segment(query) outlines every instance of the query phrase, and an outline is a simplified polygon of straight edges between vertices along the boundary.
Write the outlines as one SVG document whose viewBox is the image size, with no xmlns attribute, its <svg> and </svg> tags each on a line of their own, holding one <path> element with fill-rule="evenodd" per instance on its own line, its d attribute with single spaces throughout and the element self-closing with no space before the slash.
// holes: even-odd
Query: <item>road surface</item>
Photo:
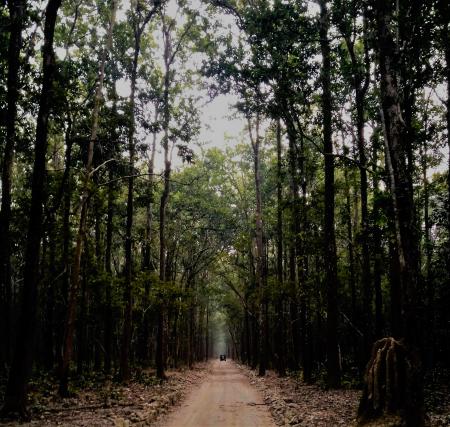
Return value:
<svg viewBox="0 0 450 427">
<path fill-rule="evenodd" d="M 184 401 L 181 407 L 175 409 L 161 425 L 165 427 L 276 427 L 267 408 L 264 404 L 258 392 L 250 383 L 248 378 L 242 374 L 233 362 L 229 361 L 224 362 L 215 361 L 211 372 L 198 389 L 193 390 Z"/>
</svg>

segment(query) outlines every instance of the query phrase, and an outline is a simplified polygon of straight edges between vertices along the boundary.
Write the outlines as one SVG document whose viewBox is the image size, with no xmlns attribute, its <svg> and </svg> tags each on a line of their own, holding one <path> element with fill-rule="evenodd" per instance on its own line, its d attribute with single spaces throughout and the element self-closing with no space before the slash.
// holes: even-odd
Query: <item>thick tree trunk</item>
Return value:
<svg viewBox="0 0 450 427">
<path fill-rule="evenodd" d="M 0 248 L 0 309 L 2 318 L 0 322 L 0 342 L 2 343 L 0 353 L 0 372 L 5 368 L 5 364 L 9 364 L 11 356 L 11 330 L 12 300 L 11 277 L 11 246 L 10 233 L 11 211 L 11 198 L 12 170 L 14 159 L 14 152 L 16 141 L 16 129 L 17 105 L 19 90 L 19 79 L 20 55 L 22 40 L 22 30 L 24 17 L 26 10 L 26 0 L 8 0 L 10 33 L 8 51 L 7 96 L 6 129 L 6 139 L 3 151 L 1 194 L 0 227 L 0 234 L 2 241 Z"/>
<path fill-rule="evenodd" d="M 369 363 L 365 389 L 369 391 L 362 396 L 359 414 L 362 420 L 371 419 L 388 414 L 395 414 L 405 421 L 407 425 L 424 426 L 424 409 L 422 375 L 417 348 L 421 343 L 421 335 L 419 314 L 420 306 L 419 297 L 418 244 L 412 186 L 411 165 L 411 151 L 412 141 L 407 141 L 408 132 L 402 116 L 399 98 L 398 79 L 397 48 L 392 23 L 393 5 L 383 0 L 376 0 L 375 6 L 378 42 L 378 51 L 380 74 L 380 94 L 382 106 L 381 112 L 383 121 L 386 155 L 393 206 L 393 215 L 403 305 L 395 308 L 402 313 L 400 335 L 405 340 L 400 349 L 393 339 L 380 340 L 374 345 L 373 356 Z M 371 382 L 371 369 L 374 377 L 385 376 L 386 380 Z M 378 396 L 383 396 L 382 402 L 378 402 Z M 385 365 L 377 362 L 386 360 Z"/>
<path fill-rule="evenodd" d="M 327 329 L 326 335 L 327 347 L 327 382 L 329 387 L 340 387 L 340 365 L 338 343 L 338 285 L 334 214 L 335 202 L 334 163 L 332 137 L 332 110 L 331 87 L 331 60 L 330 43 L 328 38 L 329 20 L 329 14 L 326 0 L 320 0 L 320 44 L 323 61 L 321 74 L 322 90 L 323 137 L 324 141 L 325 167 L 325 191 L 324 246 L 324 259 L 326 259 L 326 275 L 325 279 L 327 292 Z"/>
<path fill-rule="evenodd" d="M 35 332 L 38 292 L 40 253 L 40 247 L 42 235 L 42 219 L 43 213 L 45 170 L 47 146 L 48 123 L 50 111 L 54 73 L 54 60 L 53 43 L 55 26 L 58 10 L 61 4 L 61 0 L 49 0 L 45 13 L 42 87 L 40 97 L 36 131 L 35 154 L 32 179 L 30 212 L 25 254 L 24 277 L 21 312 L 13 360 L 10 371 L 4 401 L 3 413 L 18 413 L 22 416 L 26 414 L 26 408 L 27 386 L 32 369 L 35 340 Z"/>
<path fill-rule="evenodd" d="M 418 250 L 417 228 L 415 218 L 415 208 L 413 199 L 410 169 L 408 163 L 410 144 L 405 142 L 407 134 L 401 112 L 397 83 L 397 74 L 394 60 L 397 50 L 392 32 L 389 26 L 392 11 L 390 4 L 377 0 L 377 18 L 381 83 L 381 95 L 383 122 L 385 137 L 386 155 L 393 205 L 393 214 L 395 234 L 399 259 L 401 289 L 405 314 L 403 325 L 403 336 L 408 339 L 410 344 L 418 344 L 419 328 L 417 313 L 418 306 L 418 286 L 419 278 L 418 263 L 419 259 Z"/>
</svg>

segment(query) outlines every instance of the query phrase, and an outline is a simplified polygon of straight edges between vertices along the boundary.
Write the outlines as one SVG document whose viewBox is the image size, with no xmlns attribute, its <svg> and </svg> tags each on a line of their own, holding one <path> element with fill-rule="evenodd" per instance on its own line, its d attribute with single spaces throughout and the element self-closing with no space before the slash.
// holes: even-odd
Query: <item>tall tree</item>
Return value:
<svg viewBox="0 0 450 427">
<path fill-rule="evenodd" d="M 337 273 L 337 263 L 335 229 L 335 202 L 334 163 L 332 133 L 332 106 L 331 83 L 331 51 L 328 33 L 329 29 L 329 12 L 326 0 L 320 0 L 320 44 L 322 56 L 321 82 L 322 86 L 322 109 L 323 131 L 323 146 L 325 161 L 325 181 L 324 256 L 326 263 L 325 279 L 327 292 L 327 382 L 330 387 L 340 387 L 340 367 L 338 343 L 338 291 L 339 285 Z"/>
<path fill-rule="evenodd" d="M 180 143 L 189 141 L 194 132 L 195 126 L 194 117 L 182 117 L 183 110 L 190 108 L 190 113 L 196 115 L 192 105 L 180 106 L 179 129 L 171 126 L 171 119 L 173 118 L 175 109 L 173 104 L 172 93 L 175 82 L 176 71 L 174 67 L 175 60 L 182 55 L 196 20 L 196 13 L 188 12 L 187 21 L 179 30 L 177 26 L 177 21 L 169 16 L 168 11 L 162 11 L 163 61 L 164 65 L 163 74 L 161 116 L 162 138 L 162 144 L 164 156 L 163 187 L 160 199 L 159 218 L 159 280 L 162 285 L 170 279 L 168 268 L 167 223 L 167 208 L 171 189 L 172 153 L 178 138 Z M 156 352 L 156 360 L 157 376 L 162 379 L 166 378 L 165 371 L 166 365 L 167 325 L 165 301 L 161 301 L 158 313 L 158 318 Z M 192 158 L 192 153 L 185 145 L 179 144 L 179 151 L 184 162 Z M 182 2 L 177 10 L 182 11 Z"/>
<path fill-rule="evenodd" d="M 444 68 L 444 78 L 447 86 L 446 113 L 447 142 L 448 152 L 448 161 L 447 188 L 448 192 L 447 197 L 447 213 L 448 211 L 447 220 L 448 242 L 448 254 L 450 254 L 450 178 L 450 5 L 444 0 L 439 0 L 438 6 L 441 19 L 441 46 L 443 46 L 445 63 Z M 447 267 L 449 274 L 450 272 L 450 261 L 447 261 Z"/>
<path fill-rule="evenodd" d="M 268 339 L 268 316 L 267 285 L 265 237 L 264 235 L 263 220 L 262 184 L 261 167 L 261 147 L 260 124 L 260 112 L 257 110 L 254 126 L 249 117 L 248 120 L 248 129 L 253 153 L 255 194 L 256 198 L 255 221 L 256 259 L 256 279 L 258 288 L 259 300 L 259 367 L 258 374 L 263 377 L 266 373 L 267 365 Z M 259 90 L 256 97 L 260 97 Z"/>
<path fill-rule="evenodd" d="M 394 2 L 377 0 L 372 4 L 376 15 L 377 51 L 379 61 L 381 113 L 384 132 L 385 151 L 393 209 L 393 218 L 399 269 L 400 289 L 402 297 L 402 306 L 393 308 L 401 313 L 400 318 L 399 338 L 405 339 L 406 351 L 397 341 L 388 338 L 375 343 L 371 360 L 368 366 L 366 375 L 369 385 L 372 371 L 379 369 L 378 360 L 393 376 L 401 372 L 407 380 L 407 384 L 393 384 L 391 375 L 375 386 L 377 390 L 369 392 L 366 386 L 360 405 L 360 414 L 362 418 L 383 415 L 390 412 L 399 413 L 405 420 L 408 425 L 424 425 L 424 417 L 422 375 L 417 348 L 421 343 L 419 308 L 419 285 L 420 281 L 419 262 L 419 245 L 417 229 L 410 162 L 411 158 L 410 150 L 413 142 L 402 115 L 399 90 L 400 64 L 396 61 L 398 49 L 397 43 L 398 39 L 393 17 L 395 10 Z M 407 369 L 402 365 L 408 363 Z M 380 405 L 380 395 L 383 403 Z"/>
<path fill-rule="evenodd" d="M 276 357 L 277 369 L 280 376 L 284 376 L 286 372 L 286 349 L 285 342 L 284 319 L 284 288 L 283 265 L 283 186 L 282 153 L 282 134 L 281 121 L 279 118 L 276 123 L 276 138 L 277 160 L 277 218 L 276 229 L 277 237 L 276 268 L 278 287 L 277 313 L 276 334 L 277 339 Z"/>
<path fill-rule="evenodd" d="M 12 292 L 11 285 L 11 241 L 10 236 L 12 171 L 14 159 L 14 151 L 16 143 L 16 126 L 19 86 L 20 55 L 22 46 L 22 33 L 26 11 L 26 2 L 22 0 L 8 0 L 10 34 L 8 50 L 7 97 L 6 128 L 6 141 L 3 151 L 1 199 L 0 222 L 0 234 L 2 238 L 2 244 L 0 248 L 0 294 L 3 319 L 0 329 L 0 339 L 3 344 L 0 353 L 0 370 L 10 361 L 11 335 L 12 328 L 11 319 L 11 296 Z"/>
<path fill-rule="evenodd" d="M 128 181 L 125 247 L 125 299 L 126 303 L 122 337 L 120 375 L 123 381 L 128 381 L 131 375 L 129 363 L 130 351 L 132 332 L 132 319 L 133 301 L 132 290 L 133 268 L 132 248 L 133 244 L 132 237 L 134 210 L 133 206 L 134 200 L 134 185 L 135 143 L 135 133 L 136 129 L 135 116 L 135 108 L 136 86 L 138 74 L 138 63 L 141 50 L 141 42 L 142 36 L 147 25 L 160 9 L 163 3 L 161 0 L 153 0 L 150 8 L 148 10 L 141 1 L 136 2 L 131 16 L 134 40 L 134 44 L 130 84 L 131 88 L 129 104 L 130 122 L 128 137 L 129 165 L 129 176 Z"/>
<path fill-rule="evenodd" d="M 61 5 L 61 0 L 49 0 L 46 7 L 45 14 L 43 56 L 43 73 L 37 121 L 32 184 L 31 191 L 31 200 L 25 256 L 24 277 L 21 312 L 12 365 L 10 370 L 3 409 L 3 413 L 12 413 L 17 412 L 26 417 L 27 386 L 32 371 L 34 348 L 38 292 L 40 249 L 42 234 L 43 205 L 45 192 L 44 186 L 46 171 L 46 161 L 48 126 L 51 105 L 52 89 L 54 77 L 55 63 L 53 44 L 55 28 L 58 10 Z"/>
<path fill-rule="evenodd" d="M 98 73 L 98 79 L 94 99 L 91 130 L 89 142 L 86 165 L 83 178 L 83 186 L 81 198 L 81 210 L 75 250 L 71 273 L 68 303 L 60 370 L 60 377 L 59 392 L 61 396 L 69 396 L 68 385 L 69 370 L 73 347 L 73 337 L 76 319 L 77 301 L 80 282 L 80 275 L 81 259 L 83 251 L 83 246 L 86 234 L 86 226 L 91 188 L 93 166 L 94 148 L 98 137 L 99 127 L 99 115 L 103 94 L 103 86 L 105 75 L 105 66 L 107 61 L 107 57 L 112 48 L 112 37 L 118 3 L 117 0 L 112 0 L 105 45 L 100 54 L 100 58 Z"/>
</svg>

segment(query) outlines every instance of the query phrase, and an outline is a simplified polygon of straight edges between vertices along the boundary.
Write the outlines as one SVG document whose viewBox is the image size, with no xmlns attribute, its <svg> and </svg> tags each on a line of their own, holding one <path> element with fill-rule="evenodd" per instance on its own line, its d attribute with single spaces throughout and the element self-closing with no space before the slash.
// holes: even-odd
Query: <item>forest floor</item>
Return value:
<svg viewBox="0 0 450 427">
<path fill-rule="evenodd" d="M 113 382 L 99 382 L 94 379 L 85 380 L 82 384 L 79 379 L 74 385 L 79 389 L 72 398 L 62 399 L 57 395 L 57 389 L 53 382 L 49 381 L 46 388 L 41 379 L 32 384 L 30 396 L 31 421 L 19 425 L 24 426 L 70 426 L 79 427 L 83 426 L 96 427 L 105 426 L 125 427 L 130 425 L 143 426 L 153 425 L 157 418 L 162 416 L 168 412 L 169 408 L 182 399 L 209 374 L 211 367 L 211 362 L 198 364 L 191 370 L 187 369 L 171 370 L 166 372 L 168 380 L 161 383 L 157 380 L 152 371 L 143 371 L 126 386 Z M 16 422 L 0 422 L 1 426 L 17 426 Z"/>
<path fill-rule="evenodd" d="M 323 427 L 348 426 L 354 426 L 356 422 L 356 412 L 361 394 L 361 390 L 353 389 L 327 390 L 316 384 L 310 385 L 306 384 L 298 378 L 290 376 L 280 378 L 272 371 L 268 371 L 265 377 L 259 377 L 256 372 L 245 366 L 240 366 L 255 387 L 259 390 L 277 425 L 282 426 Z M 425 402 L 429 427 L 450 426 L 450 387 L 448 382 L 443 378 L 436 379 L 433 386 L 428 378 L 428 383 L 425 389 Z"/>
<path fill-rule="evenodd" d="M 224 362 L 212 361 L 196 365 L 192 370 L 183 369 L 168 371 L 168 381 L 161 383 L 155 378 L 153 371 L 141 371 L 127 387 L 114 382 L 106 383 L 95 378 L 78 379 L 74 384 L 75 397 L 68 399 L 58 398 L 54 378 L 40 378 L 31 384 L 30 397 L 32 421 L 20 425 L 26 426 L 113 426 L 117 427 L 154 425 L 158 427 L 253 426 L 269 427 L 276 426 L 302 426 L 321 427 L 350 426 L 354 425 L 360 390 L 346 389 L 328 391 L 317 385 L 308 385 L 293 376 L 280 378 L 270 370 L 265 377 L 258 377 L 255 371 L 231 361 Z M 450 426 L 450 390 L 440 378 L 437 386 L 426 386 L 425 398 L 431 427 Z M 16 426 L 17 422 L 0 422 L 4 426 Z"/>
</svg>

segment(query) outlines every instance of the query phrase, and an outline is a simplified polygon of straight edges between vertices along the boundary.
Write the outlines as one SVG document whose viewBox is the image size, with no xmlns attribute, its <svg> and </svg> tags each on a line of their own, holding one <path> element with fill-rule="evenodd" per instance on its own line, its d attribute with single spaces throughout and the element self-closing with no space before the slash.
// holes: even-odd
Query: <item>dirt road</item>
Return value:
<svg viewBox="0 0 450 427">
<path fill-rule="evenodd" d="M 180 407 L 174 410 L 162 424 L 162 427 L 257 427 L 276 427 L 268 410 L 257 391 L 250 383 L 248 378 L 242 374 L 233 362 L 229 361 L 224 362 L 216 361 L 213 366 L 211 373 L 198 389 L 193 390 Z"/>
</svg>

